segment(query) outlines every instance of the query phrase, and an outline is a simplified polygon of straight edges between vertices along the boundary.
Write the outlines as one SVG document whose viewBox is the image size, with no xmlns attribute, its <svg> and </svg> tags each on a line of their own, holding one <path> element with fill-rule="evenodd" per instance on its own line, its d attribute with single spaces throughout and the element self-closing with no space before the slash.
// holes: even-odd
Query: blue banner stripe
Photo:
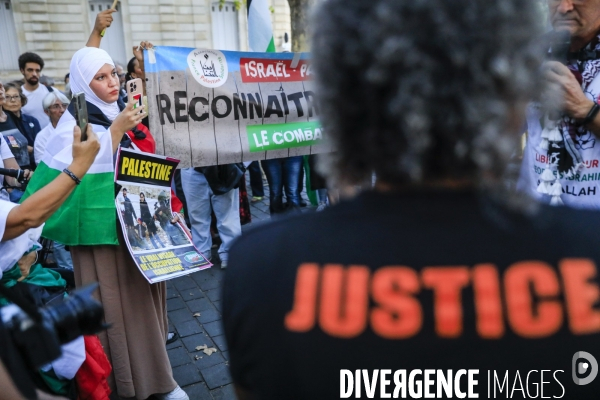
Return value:
<svg viewBox="0 0 600 400">
<path fill-rule="evenodd" d="M 187 56 L 194 48 L 175 47 L 169 46 L 155 46 L 156 63 L 151 65 L 148 61 L 148 57 L 147 50 L 144 51 L 145 69 L 146 72 L 174 71 L 185 71 L 187 68 Z M 221 51 L 226 57 L 228 64 L 229 72 L 239 71 L 239 62 L 240 58 L 257 58 L 283 60 L 290 60 L 294 58 L 294 53 L 269 53 L 247 52 Z M 301 53 L 301 60 L 310 59 L 310 53 Z"/>
</svg>

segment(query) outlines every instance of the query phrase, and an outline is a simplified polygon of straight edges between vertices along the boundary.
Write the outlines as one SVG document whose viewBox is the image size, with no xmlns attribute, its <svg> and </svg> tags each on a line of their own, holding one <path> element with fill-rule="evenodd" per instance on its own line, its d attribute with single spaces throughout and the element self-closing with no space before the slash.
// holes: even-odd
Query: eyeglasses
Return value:
<svg viewBox="0 0 600 400">
<path fill-rule="evenodd" d="M 6 100 L 9 101 L 15 101 L 20 100 L 20 96 L 18 95 L 14 95 L 16 96 L 5 96 Z"/>
<path fill-rule="evenodd" d="M 58 110 L 67 109 L 69 104 L 61 103 L 63 104 L 54 104 L 49 107 L 50 109 L 54 110 Z"/>
</svg>

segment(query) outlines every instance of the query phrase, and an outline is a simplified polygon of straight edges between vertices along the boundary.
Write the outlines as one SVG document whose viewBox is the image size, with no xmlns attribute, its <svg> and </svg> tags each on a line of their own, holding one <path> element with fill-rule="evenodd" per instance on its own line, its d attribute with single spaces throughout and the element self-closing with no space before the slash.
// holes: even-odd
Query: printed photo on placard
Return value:
<svg viewBox="0 0 600 400">
<path fill-rule="evenodd" d="M 141 272 L 150 283 L 160 282 L 211 267 L 211 263 L 194 247 L 190 233 L 178 213 L 173 213 L 171 207 L 171 181 L 177 164 L 177 160 L 122 148 L 117 161 L 115 177 L 118 189 L 115 202 L 124 237 L 131 254 Z"/>
</svg>

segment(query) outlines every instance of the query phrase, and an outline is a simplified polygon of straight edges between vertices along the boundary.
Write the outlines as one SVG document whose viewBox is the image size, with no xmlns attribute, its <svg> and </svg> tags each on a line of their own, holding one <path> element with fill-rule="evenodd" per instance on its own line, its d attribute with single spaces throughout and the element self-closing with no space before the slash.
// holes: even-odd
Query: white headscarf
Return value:
<svg viewBox="0 0 600 400">
<path fill-rule="evenodd" d="M 100 99 L 92 90 L 89 85 L 94 77 L 102 67 L 106 64 L 114 66 L 114 62 L 107 52 L 101 49 L 93 47 L 84 47 L 76 52 L 71 60 L 70 69 L 70 87 L 73 94 L 84 92 L 87 101 L 98 107 L 111 122 L 116 118 L 120 111 L 116 101 L 112 103 L 107 103 Z"/>
</svg>

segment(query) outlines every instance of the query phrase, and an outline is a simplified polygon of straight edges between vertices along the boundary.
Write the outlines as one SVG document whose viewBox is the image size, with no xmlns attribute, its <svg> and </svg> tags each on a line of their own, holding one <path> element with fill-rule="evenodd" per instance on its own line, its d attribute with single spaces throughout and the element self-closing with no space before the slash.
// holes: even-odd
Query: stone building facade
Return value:
<svg viewBox="0 0 600 400">
<path fill-rule="evenodd" d="M 102 45 L 117 62 L 125 63 L 132 57 L 131 48 L 146 39 L 157 45 L 223 49 L 244 51 L 248 49 L 247 40 L 247 17 L 245 1 L 193 0 L 120 0 L 117 7 L 118 12 L 114 14 L 115 20 L 107 32 Z M 16 57 L 27 50 L 37 53 L 45 60 L 44 74 L 61 82 L 69 67 L 69 63 L 73 53 L 85 45 L 97 13 L 110 7 L 113 0 L 0 0 L 0 78 L 4 81 L 20 78 Z M 276 46 L 281 52 L 286 32 L 291 38 L 290 15 L 287 0 L 268 0 L 271 5 L 273 26 Z"/>
</svg>

